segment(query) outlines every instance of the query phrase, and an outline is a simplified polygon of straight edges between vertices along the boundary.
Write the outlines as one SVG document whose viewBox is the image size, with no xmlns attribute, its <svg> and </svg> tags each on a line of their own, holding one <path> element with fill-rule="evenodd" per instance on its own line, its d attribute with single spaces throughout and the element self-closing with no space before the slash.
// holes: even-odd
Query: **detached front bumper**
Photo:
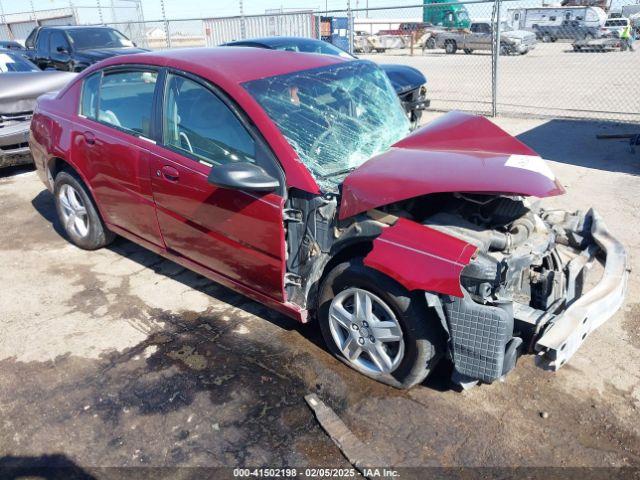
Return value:
<svg viewBox="0 0 640 480">
<path fill-rule="evenodd" d="M 0 128 L 0 168 L 10 166 L 32 162 L 28 143 L 30 124 L 30 120 Z"/>
<path fill-rule="evenodd" d="M 597 253 L 602 252 L 606 257 L 603 276 L 595 287 L 576 299 L 563 311 L 551 320 L 535 343 L 534 348 L 548 363 L 549 368 L 556 370 L 565 364 L 578 349 L 590 333 L 595 330 L 615 314 L 622 305 L 626 293 L 629 270 L 627 253 L 621 242 L 611 235 L 599 214 L 591 209 L 587 215 L 591 217 L 591 234 L 597 248 L 588 247 L 581 256 L 583 264 L 593 259 Z"/>
</svg>

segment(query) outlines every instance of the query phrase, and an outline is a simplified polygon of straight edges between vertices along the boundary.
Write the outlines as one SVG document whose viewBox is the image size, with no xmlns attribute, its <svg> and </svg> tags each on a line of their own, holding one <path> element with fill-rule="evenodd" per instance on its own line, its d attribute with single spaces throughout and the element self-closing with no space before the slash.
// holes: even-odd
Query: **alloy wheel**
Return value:
<svg viewBox="0 0 640 480">
<path fill-rule="evenodd" d="M 335 343 L 347 360 L 357 368 L 373 374 L 387 374 L 393 372 L 399 365 L 404 357 L 405 347 L 402 329 L 394 313 L 384 301 L 369 291 L 357 288 L 348 288 L 334 297 L 329 308 L 329 325 L 332 337 Z"/>
<path fill-rule="evenodd" d="M 89 220 L 87 210 L 81 196 L 78 191 L 68 184 L 61 185 L 58 195 L 58 199 L 60 203 L 63 224 L 68 232 L 82 238 L 88 235 L 89 231 Z"/>
</svg>

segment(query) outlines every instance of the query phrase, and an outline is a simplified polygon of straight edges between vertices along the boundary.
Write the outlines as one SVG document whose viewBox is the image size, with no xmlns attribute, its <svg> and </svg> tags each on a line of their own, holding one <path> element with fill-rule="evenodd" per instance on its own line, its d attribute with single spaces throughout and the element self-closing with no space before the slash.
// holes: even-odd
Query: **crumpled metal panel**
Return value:
<svg viewBox="0 0 640 480">
<path fill-rule="evenodd" d="M 475 246 L 453 236 L 400 217 L 394 225 L 387 228 L 373 241 L 373 250 L 364 258 L 364 264 L 378 270 L 392 278 L 409 290 L 421 290 L 448 295 L 461 296 L 460 273 L 477 250 Z"/>
<path fill-rule="evenodd" d="M 563 194 L 565 190 L 544 160 L 524 144 L 501 129 L 484 117 L 457 112 L 451 112 L 428 124 L 396 143 L 389 149 L 369 160 L 347 176 L 343 184 L 340 218 L 344 219 L 376 207 L 432 193 L 453 192 L 504 194 L 545 197 Z"/>
</svg>

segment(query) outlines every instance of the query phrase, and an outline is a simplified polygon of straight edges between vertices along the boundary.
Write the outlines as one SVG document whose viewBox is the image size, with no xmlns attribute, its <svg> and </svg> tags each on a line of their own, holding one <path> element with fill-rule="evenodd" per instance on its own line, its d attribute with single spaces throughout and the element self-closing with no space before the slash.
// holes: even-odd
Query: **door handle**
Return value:
<svg viewBox="0 0 640 480">
<path fill-rule="evenodd" d="M 95 135 L 92 133 L 87 131 L 83 133 L 83 137 L 84 137 L 86 143 L 90 145 L 94 145 L 95 143 Z"/>
<path fill-rule="evenodd" d="M 176 168 L 169 166 L 163 166 L 160 171 L 157 172 L 158 176 L 162 175 L 165 179 L 171 182 L 177 182 L 179 178 L 179 172 Z"/>
</svg>

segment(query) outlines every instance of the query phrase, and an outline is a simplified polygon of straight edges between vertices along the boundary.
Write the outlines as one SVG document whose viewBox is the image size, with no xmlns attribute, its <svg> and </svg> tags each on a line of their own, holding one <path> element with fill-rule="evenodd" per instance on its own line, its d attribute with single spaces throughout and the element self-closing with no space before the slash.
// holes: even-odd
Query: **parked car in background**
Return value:
<svg viewBox="0 0 640 480">
<path fill-rule="evenodd" d="M 394 64 L 379 64 L 380 68 L 386 73 L 404 108 L 413 126 L 417 126 L 424 110 L 430 106 L 430 100 L 426 98 L 426 87 L 427 79 L 420 71 L 410 66 Z M 349 59 L 357 59 L 357 57 L 328 43 L 321 40 L 299 37 L 279 37 L 275 36 L 228 42 L 222 46 L 239 46 L 322 54 L 336 56 Z"/>
<path fill-rule="evenodd" d="M 470 55 L 474 50 L 492 50 L 492 25 L 488 22 L 472 22 L 469 31 L 463 30 L 442 32 L 435 35 L 436 46 L 439 48 L 444 48 L 446 53 L 451 54 L 455 54 L 459 49 Z M 536 37 L 533 33 L 522 30 L 510 30 L 506 28 L 501 32 L 500 45 L 500 54 L 504 55 L 515 54 L 519 54 L 524 55 L 536 47 Z"/>
<path fill-rule="evenodd" d="M 0 40 L 0 49 L 5 50 L 24 50 L 24 46 L 18 42 L 17 41 L 7 40 Z"/>
<path fill-rule="evenodd" d="M 622 306 L 628 277 L 626 249 L 608 231 L 599 213 L 543 209 L 527 197 L 548 197 L 564 193 L 564 188 L 540 155 L 481 116 L 452 112 L 410 134 L 409 123 L 384 72 L 373 62 L 326 55 L 227 47 L 172 50 L 109 59 L 86 70 L 59 94 L 40 97 L 32 122 L 30 142 L 39 177 L 53 194 L 61 225 L 72 244 L 91 250 L 105 246 L 118 234 L 300 321 L 318 320 L 329 351 L 352 368 L 374 379 L 403 389 L 421 383 L 444 355 L 452 359 L 456 382 L 494 382 L 511 372 L 522 352 L 536 352 L 545 368 L 560 369 L 589 335 Z M 583 278 L 597 253 L 605 261 L 604 274 L 590 290 Z"/>
<path fill-rule="evenodd" d="M 117 30 L 109 27 L 95 26 L 41 26 L 34 29 L 25 41 L 27 57 L 40 68 L 44 70 L 50 68 L 64 71 L 79 72 L 92 64 L 109 57 L 120 55 L 145 52 L 149 50 L 137 48 L 134 43 Z"/>
<path fill-rule="evenodd" d="M 533 25 L 532 29 L 535 33 L 537 38 L 545 43 L 554 42 L 560 39 L 581 40 L 587 40 L 599 38 L 602 34 L 602 27 L 586 26 L 582 21 L 574 20 L 569 21 L 565 20 L 559 25 L 549 25 L 545 26 L 539 25 Z"/>
<path fill-rule="evenodd" d="M 28 138 L 31 119 L 37 97 L 46 92 L 58 90 L 64 86 L 75 74 L 53 71 L 43 72 L 32 63 L 15 50 L 0 50 L 0 167 L 31 163 L 32 159 L 28 147 Z"/>
<path fill-rule="evenodd" d="M 608 33 L 613 34 L 617 37 L 620 38 L 623 30 L 630 25 L 630 20 L 627 18 L 621 17 L 619 18 L 611 18 L 607 19 L 604 25 L 603 30 Z"/>
</svg>

